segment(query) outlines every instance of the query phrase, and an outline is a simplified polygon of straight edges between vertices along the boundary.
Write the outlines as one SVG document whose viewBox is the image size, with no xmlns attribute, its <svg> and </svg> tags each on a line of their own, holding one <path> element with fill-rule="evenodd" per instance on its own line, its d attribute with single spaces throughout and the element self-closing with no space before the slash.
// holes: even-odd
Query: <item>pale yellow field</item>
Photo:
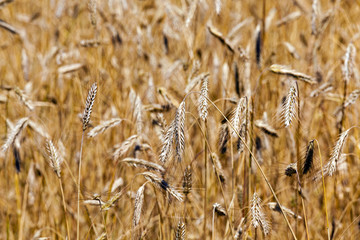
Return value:
<svg viewBox="0 0 360 240">
<path fill-rule="evenodd" d="M 46 1 L 0 0 L 0 196 L 0 239 L 295 239 L 360 239 L 360 144 L 359 117 L 360 73 L 359 69 L 360 29 L 359 23 L 360 1 L 262 0 L 177 0 Z M 94 128 L 102 123 L 103 128 Z"/>
</svg>

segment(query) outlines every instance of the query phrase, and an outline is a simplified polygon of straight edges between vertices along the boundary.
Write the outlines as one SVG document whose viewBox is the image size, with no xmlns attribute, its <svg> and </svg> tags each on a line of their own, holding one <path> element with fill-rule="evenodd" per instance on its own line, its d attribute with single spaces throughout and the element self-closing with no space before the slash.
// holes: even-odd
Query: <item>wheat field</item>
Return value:
<svg viewBox="0 0 360 240">
<path fill-rule="evenodd" d="M 289 0 L 285 1 L 265 0 L 134 0 L 82 1 L 50 0 L 33 1 L 23 0 L 0 0 L 0 195 L 0 239 L 256 239 L 360 239 L 360 139 L 359 116 L 360 75 L 358 51 L 360 47 L 359 0 Z"/>
</svg>

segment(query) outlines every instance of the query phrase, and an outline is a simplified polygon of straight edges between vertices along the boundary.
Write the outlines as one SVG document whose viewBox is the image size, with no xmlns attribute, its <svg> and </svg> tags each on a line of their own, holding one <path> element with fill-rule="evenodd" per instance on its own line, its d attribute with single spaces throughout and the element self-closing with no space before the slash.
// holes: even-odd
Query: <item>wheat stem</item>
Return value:
<svg viewBox="0 0 360 240">
<path fill-rule="evenodd" d="M 82 134 L 80 150 L 80 155 L 78 171 L 78 190 L 77 213 L 77 240 L 79 240 L 80 234 L 80 199 L 80 191 L 81 181 L 81 173 L 82 155 L 83 148 L 84 132 L 85 132 L 83 129 Z"/>
<path fill-rule="evenodd" d="M 324 176 L 322 160 L 320 148 L 319 142 L 315 139 L 316 142 L 318 147 L 320 163 L 321 169 L 322 181 L 323 189 L 324 203 L 325 207 L 326 221 L 327 230 L 328 240 L 330 240 L 330 230 L 328 218 L 327 204 L 326 191 L 325 181 Z"/>
<path fill-rule="evenodd" d="M 66 224 L 67 236 L 68 239 L 71 240 L 70 233 L 70 232 L 67 216 L 66 204 L 65 199 L 64 192 L 62 184 L 62 182 L 61 178 L 57 178 L 59 179 L 59 183 L 61 191 L 62 198 L 64 211 L 64 215 Z"/>
</svg>

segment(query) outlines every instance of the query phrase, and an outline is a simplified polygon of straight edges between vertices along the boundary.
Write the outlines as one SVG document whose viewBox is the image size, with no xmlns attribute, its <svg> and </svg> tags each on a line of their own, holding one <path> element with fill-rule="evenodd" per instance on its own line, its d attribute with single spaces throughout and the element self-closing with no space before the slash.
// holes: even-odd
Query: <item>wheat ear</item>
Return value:
<svg viewBox="0 0 360 240">
<path fill-rule="evenodd" d="M 270 226 L 268 222 L 261 206 L 261 200 L 259 196 L 255 192 L 252 199 L 251 204 L 251 224 L 252 224 L 254 228 L 261 227 L 265 235 L 269 234 L 270 230 Z"/>
<path fill-rule="evenodd" d="M 14 145 L 15 142 L 21 133 L 22 131 L 26 126 L 28 122 L 28 118 L 23 118 L 19 120 L 18 121 L 15 126 L 12 130 L 8 135 L 7 139 L 4 145 L 2 146 L 1 151 L 4 152 L 11 146 Z"/>
</svg>

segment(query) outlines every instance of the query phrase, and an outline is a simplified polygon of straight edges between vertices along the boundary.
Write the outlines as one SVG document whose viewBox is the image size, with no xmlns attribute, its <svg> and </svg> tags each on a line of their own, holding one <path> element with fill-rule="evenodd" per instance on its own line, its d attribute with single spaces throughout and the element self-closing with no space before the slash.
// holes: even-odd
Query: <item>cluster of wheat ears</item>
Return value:
<svg viewBox="0 0 360 240">
<path fill-rule="evenodd" d="M 359 1 L 286 0 L 233 1 L 229 0 L 131 0 L 86 1 L 46 0 L 38 1 L 16 0 L 0 0 L 0 134 L 1 138 L 0 161 L 0 239 L 273 239 L 360 239 L 359 117 L 360 73 L 356 54 L 360 42 Z"/>
</svg>

